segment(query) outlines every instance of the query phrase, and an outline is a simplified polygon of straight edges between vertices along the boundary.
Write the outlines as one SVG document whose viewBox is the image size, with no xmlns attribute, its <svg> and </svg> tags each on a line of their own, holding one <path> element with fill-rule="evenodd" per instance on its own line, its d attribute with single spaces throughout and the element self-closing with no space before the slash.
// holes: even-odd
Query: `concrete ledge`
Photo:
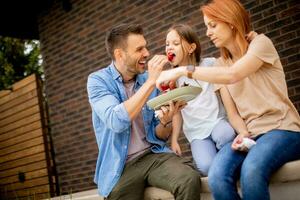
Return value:
<svg viewBox="0 0 300 200">
<path fill-rule="evenodd" d="M 278 170 L 272 177 L 270 183 L 270 191 L 272 200 L 294 200 L 300 196 L 300 160 L 287 163 Z M 104 198 L 98 195 L 97 188 L 92 190 L 87 191 L 71 194 L 73 195 L 66 195 L 58 197 L 53 198 L 50 200 L 104 200 Z M 158 188 L 152 187 L 148 187 L 145 191 L 145 200 L 174 200 L 174 196 L 169 192 L 165 190 Z M 208 179 L 208 177 L 201 178 L 201 200 L 212 200 L 208 185 Z"/>
<path fill-rule="evenodd" d="M 296 181 L 300 181 L 300 160 L 296 160 L 296 161 L 289 162 L 284 165 L 275 173 L 273 175 L 271 178 L 270 182 L 273 183 L 279 183 Z"/>
<path fill-rule="evenodd" d="M 90 190 L 76 193 L 68 195 L 64 195 L 52 198 L 50 199 L 53 200 L 104 200 L 104 198 L 99 196 L 97 189 L 92 189 L 94 190 Z"/>
</svg>

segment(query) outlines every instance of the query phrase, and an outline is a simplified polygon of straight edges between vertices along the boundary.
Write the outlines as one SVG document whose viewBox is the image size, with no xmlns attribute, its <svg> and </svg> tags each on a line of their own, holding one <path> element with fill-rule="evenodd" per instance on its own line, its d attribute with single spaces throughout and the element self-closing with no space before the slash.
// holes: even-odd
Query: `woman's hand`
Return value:
<svg viewBox="0 0 300 200">
<path fill-rule="evenodd" d="M 238 135 L 237 135 L 233 141 L 231 147 L 233 148 L 231 149 L 238 150 L 239 150 L 239 146 L 238 148 L 239 144 L 241 144 L 242 143 L 244 136 L 240 134 Z"/>
<path fill-rule="evenodd" d="M 161 85 L 162 83 L 170 81 L 176 81 L 180 76 L 184 75 L 183 70 L 185 68 L 181 67 L 178 67 L 170 70 L 162 71 L 159 76 L 157 80 L 156 81 L 156 87 L 161 90 L 162 90 Z"/>
<path fill-rule="evenodd" d="M 251 42 L 258 34 L 258 33 L 254 31 L 250 31 L 246 36 L 246 40 L 249 42 Z"/>
<path fill-rule="evenodd" d="M 242 151 L 247 152 L 249 150 L 245 144 L 243 145 L 240 144 L 243 143 L 243 139 L 246 138 L 248 138 L 249 134 L 248 135 L 240 134 L 238 135 L 237 135 L 235 139 L 234 138 L 233 142 L 231 146 L 233 150 Z"/>
</svg>

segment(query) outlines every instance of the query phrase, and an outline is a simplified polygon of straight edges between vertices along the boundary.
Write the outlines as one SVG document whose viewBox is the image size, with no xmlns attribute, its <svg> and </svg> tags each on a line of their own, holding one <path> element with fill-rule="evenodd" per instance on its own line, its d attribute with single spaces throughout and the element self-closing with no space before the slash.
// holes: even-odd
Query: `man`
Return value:
<svg viewBox="0 0 300 200">
<path fill-rule="evenodd" d="M 147 100 L 158 95 L 159 91 L 155 87 L 155 83 L 164 65 L 168 62 L 166 57 L 162 55 L 155 55 L 148 63 L 148 72 L 146 72 L 146 61 L 149 55 L 142 29 L 139 25 L 123 24 L 113 28 L 106 36 L 106 48 L 113 62 L 107 67 L 91 74 L 88 79 L 87 88 L 92 111 L 93 123 L 99 151 L 94 180 L 97 185 L 100 194 L 110 200 L 122 199 L 129 200 L 140 200 L 144 198 L 144 188 L 149 185 L 165 189 L 173 193 L 177 200 L 200 200 L 200 179 L 198 173 L 188 165 L 186 160 L 178 157 L 170 151 L 165 144 L 171 130 L 170 123 L 173 115 L 180 110 L 180 104 L 170 103 L 170 107 L 164 107 L 160 113 L 159 120 L 155 118 L 153 110 L 145 105 Z"/>
</svg>

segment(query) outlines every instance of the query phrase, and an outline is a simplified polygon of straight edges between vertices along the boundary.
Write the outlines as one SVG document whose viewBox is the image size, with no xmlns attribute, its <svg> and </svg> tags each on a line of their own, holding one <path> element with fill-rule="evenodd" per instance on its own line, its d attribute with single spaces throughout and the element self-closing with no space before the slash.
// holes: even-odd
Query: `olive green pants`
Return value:
<svg viewBox="0 0 300 200">
<path fill-rule="evenodd" d="M 190 160 L 183 158 L 181 158 L 172 153 L 166 153 L 156 154 L 149 152 L 147 152 L 127 163 L 120 179 L 107 199 L 110 200 L 144 200 L 144 189 L 148 186 L 154 186 L 169 191 L 174 195 L 176 200 L 200 200 L 200 180 L 199 173 L 194 169 Z"/>
</svg>

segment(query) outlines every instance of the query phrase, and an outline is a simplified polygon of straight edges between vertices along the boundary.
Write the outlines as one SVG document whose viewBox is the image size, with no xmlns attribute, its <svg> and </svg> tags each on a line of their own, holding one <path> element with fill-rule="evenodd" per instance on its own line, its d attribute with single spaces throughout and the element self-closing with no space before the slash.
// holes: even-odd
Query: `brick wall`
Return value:
<svg viewBox="0 0 300 200">
<path fill-rule="evenodd" d="M 191 24 L 196 30 L 199 35 L 203 49 L 203 56 L 215 56 L 219 54 L 205 35 L 205 29 L 199 8 L 203 1 L 199 0 L 146 0 L 69 0 L 73 8 L 69 11 L 63 6 L 62 1 L 57 1 L 46 11 L 40 15 L 39 20 L 40 38 L 45 69 L 46 83 L 52 132 L 56 157 L 55 156 L 61 193 L 66 193 L 86 190 L 95 187 L 93 180 L 94 169 L 97 155 L 97 148 L 91 122 L 91 111 L 87 100 L 86 83 L 88 74 L 109 64 L 110 60 L 106 53 L 104 45 L 105 32 L 113 25 L 122 22 L 134 22 L 141 23 L 144 27 L 145 35 L 149 45 L 149 49 L 152 54 L 164 52 L 164 45 L 165 33 L 172 23 L 181 22 Z M 265 33 L 270 36 L 280 54 L 286 75 L 290 96 L 299 111 L 300 107 L 300 94 L 299 41 L 300 37 L 299 20 L 299 3 L 295 0 L 286 1 L 272 0 L 243 0 L 242 2 L 251 13 L 254 30 Z"/>
</svg>

